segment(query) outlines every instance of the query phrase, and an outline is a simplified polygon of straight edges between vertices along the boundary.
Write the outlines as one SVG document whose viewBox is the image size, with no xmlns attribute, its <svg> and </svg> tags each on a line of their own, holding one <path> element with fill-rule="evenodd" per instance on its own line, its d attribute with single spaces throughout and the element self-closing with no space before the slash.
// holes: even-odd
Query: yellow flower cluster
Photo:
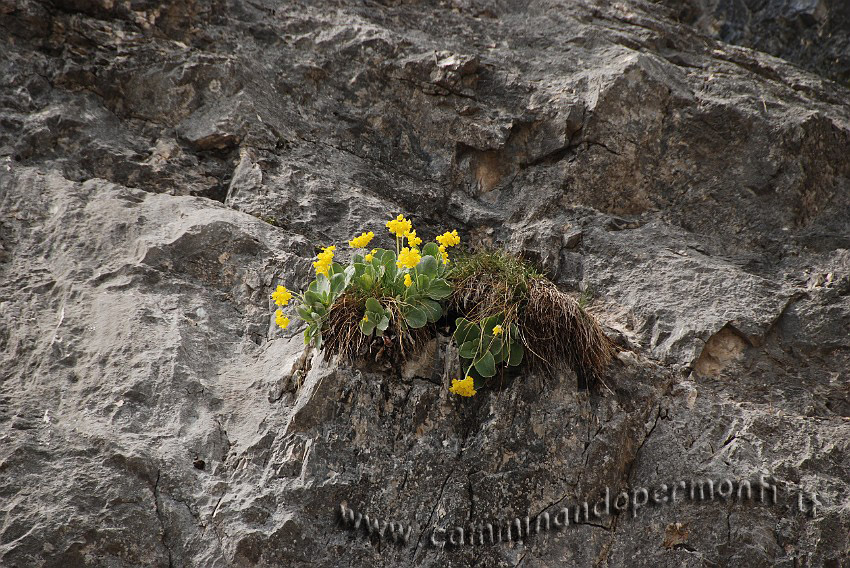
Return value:
<svg viewBox="0 0 850 568">
<path fill-rule="evenodd" d="M 496 336 L 497 336 L 503 333 L 503 329 L 501 325 L 495 325 L 493 329 L 493 335 Z"/>
<path fill-rule="evenodd" d="M 409 273 L 404 274 L 404 283 L 405 287 L 410 287 L 412 284 L 412 279 Z"/>
<path fill-rule="evenodd" d="M 399 253 L 397 263 L 398 268 L 406 268 L 411 269 L 417 266 L 421 259 L 421 255 L 417 249 L 411 249 L 407 247 L 403 247 Z"/>
<path fill-rule="evenodd" d="M 453 231 L 445 233 L 436 237 L 437 242 L 444 247 L 450 247 L 455 246 L 460 243 L 460 238 L 456 230 Z"/>
<path fill-rule="evenodd" d="M 452 385 L 449 389 L 449 391 L 460 396 L 467 397 L 475 396 L 476 392 L 474 385 L 473 377 L 467 376 L 465 380 L 452 379 Z"/>
<path fill-rule="evenodd" d="M 448 254 L 446 250 L 446 246 L 442 245 L 438 247 L 444 264 L 448 264 L 450 262 L 449 259 Z"/>
<path fill-rule="evenodd" d="M 275 313 L 275 321 L 278 326 L 283 329 L 287 328 L 290 322 L 289 318 L 283 314 L 282 310 L 278 309 Z"/>
<path fill-rule="evenodd" d="M 364 260 L 367 262 L 371 262 L 375 253 L 377 252 L 377 249 L 372 249 L 369 253 L 364 256 Z"/>
<path fill-rule="evenodd" d="M 292 293 L 286 289 L 286 287 L 279 285 L 276 289 L 271 296 L 277 306 L 286 306 L 292 298 Z"/>
<path fill-rule="evenodd" d="M 456 230 L 449 232 L 448 231 L 443 234 L 436 237 L 436 240 L 439 244 L 439 250 L 444 264 L 449 264 L 449 259 L 447 249 L 449 247 L 455 246 L 460 243 L 460 238 Z"/>
<path fill-rule="evenodd" d="M 418 245 L 422 243 L 422 239 L 416 236 L 416 230 L 412 230 L 402 235 L 407 238 L 409 247 L 414 248 L 418 246 Z"/>
<path fill-rule="evenodd" d="M 349 241 L 349 246 L 352 248 L 365 248 L 370 242 L 374 237 L 374 233 L 370 231 L 362 233 L 360 236 L 354 238 Z"/>
<path fill-rule="evenodd" d="M 412 225 L 410 221 L 400 214 L 395 220 L 391 220 L 386 223 L 388 230 L 397 237 L 403 237 L 404 235 L 412 230 Z"/>
<path fill-rule="evenodd" d="M 317 255 L 317 261 L 313 263 L 317 275 L 324 274 L 327 278 L 329 269 L 333 262 L 334 252 L 336 248 L 334 245 L 323 248 L 322 252 Z"/>
</svg>

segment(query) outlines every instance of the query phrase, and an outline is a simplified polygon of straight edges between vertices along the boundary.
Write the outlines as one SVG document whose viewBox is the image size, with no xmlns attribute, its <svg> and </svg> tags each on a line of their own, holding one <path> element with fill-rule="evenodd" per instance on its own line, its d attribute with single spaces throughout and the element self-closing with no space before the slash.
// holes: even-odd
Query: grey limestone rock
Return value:
<svg viewBox="0 0 850 568">
<path fill-rule="evenodd" d="M 467 0 L 410 2 L 126 1 L 0 0 L 0 565 L 12 567 L 447 566 L 803 566 L 844 567 L 850 559 L 850 95 L 846 80 L 846 10 L 840 2 L 650 2 Z M 304 348 L 298 320 L 285 331 L 275 327 L 270 293 L 278 283 L 297 290 L 309 283 L 316 246 L 343 243 L 363 230 L 379 231 L 398 212 L 410 216 L 423 237 L 457 227 L 465 243 L 499 245 L 533 259 L 563 290 L 581 297 L 621 349 L 599 393 L 578 392 L 569 368 L 553 381 L 520 371 L 468 400 L 449 394 L 448 383 L 459 374 L 454 348 L 442 334 L 400 371 L 372 364 L 340 365 Z M 679 490 L 677 502 L 652 503 L 660 487 Z M 714 499 L 689 496 L 709 478 Z M 503 541 L 489 544 L 488 523 Z M 615 508 L 623 491 L 631 507 Z"/>
</svg>

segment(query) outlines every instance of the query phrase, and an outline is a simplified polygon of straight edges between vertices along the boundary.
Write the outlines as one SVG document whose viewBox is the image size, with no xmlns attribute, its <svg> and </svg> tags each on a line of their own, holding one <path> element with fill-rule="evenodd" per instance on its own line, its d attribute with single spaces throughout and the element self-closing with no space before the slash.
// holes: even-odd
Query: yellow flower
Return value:
<svg viewBox="0 0 850 568">
<path fill-rule="evenodd" d="M 412 285 L 412 281 L 411 277 L 409 273 L 404 274 L 404 284 L 406 287 L 410 287 Z"/>
<path fill-rule="evenodd" d="M 399 253 L 397 263 L 398 268 L 406 268 L 411 269 L 417 266 L 421 259 L 420 252 L 416 249 L 409 249 L 408 247 L 404 247 Z"/>
<path fill-rule="evenodd" d="M 278 326 L 283 329 L 286 329 L 290 322 L 289 318 L 283 314 L 282 310 L 278 309 L 275 313 L 275 321 Z"/>
<path fill-rule="evenodd" d="M 363 320 L 364 322 L 368 322 L 369 321 L 368 316 L 368 314 L 364 314 Z"/>
<path fill-rule="evenodd" d="M 496 336 L 497 336 L 503 333 L 503 329 L 501 325 L 495 325 L 493 329 L 493 335 Z"/>
<path fill-rule="evenodd" d="M 320 261 L 321 262 L 314 262 L 313 265 L 316 271 L 317 276 L 321 274 L 325 275 L 327 277 L 329 273 L 329 264 L 324 263 Z"/>
<path fill-rule="evenodd" d="M 365 232 L 349 241 L 349 246 L 352 248 L 364 248 L 367 246 L 374 236 L 374 233 L 370 231 L 371 232 Z"/>
<path fill-rule="evenodd" d="M 395 220 L 391 220 L 386 223 L 388 230 L 397 237 L 401 237 L 412 230 L 412 226 L 411 222 L 400 214 Z"/>
<path fill-rule="evenodd" d="M 422 243 L 422 238 L 417 237 L 415 229 L 404 234 L 404 237 L 408 239 L 408 244 L 411 248 L 416 246 Z"/>
<path fill-rule="evenodd" d="M 448 247 L 454 246 L 460 243 L 460 238 L 456 230 L 453 231 L 445 233 L 436 237 L 437 242 L 441 245 Z"/>
<path fill-rule="evenodd" d="M 364 256 L 364 260 L 367 262 L 371 262 L 375 253 L 377 252 L 377 249 L 372 249 L 369 253 Z"/>
<path fill-rule="evenodd" d="M 468 376 L 463 380 L 452 379 L 452 385 L 449 389 L 449 391 L 460 396 L 467 397 L 475 396 L 476 392 L 474 385 L 474 379 L 470 376 Z"/>
<path fill-rule="evenodd" d="M 317 275 L 324 274 L 327 278 L 329 269 L 333 262 L 335 246 L 331 245 L 323 248 L 322 252 L 317 255 L 317 261 L 312 264 L 316 270 Z"/>
<path fill-rule="evenodd" d="M 286 306 L 291 299 L 292 295 L 284 286 L 279 285 L 276 289 L 271 296 L 277 306 Z"/>
<path fill-rule="evenodd" d="M 446 246 L 444 245 L 440 245 L 439 247 L 439 251 L 442 257 L 443 263 L 447 265 L 450 261 L 449 260 L 448 254 L 446 250 Z"/>
</svg>

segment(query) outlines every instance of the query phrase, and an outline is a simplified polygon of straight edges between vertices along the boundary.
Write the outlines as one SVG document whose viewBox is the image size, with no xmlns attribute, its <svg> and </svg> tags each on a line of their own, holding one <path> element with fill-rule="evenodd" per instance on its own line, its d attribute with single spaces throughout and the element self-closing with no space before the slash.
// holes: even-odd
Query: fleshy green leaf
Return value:
<svg viewBox="0 0 850 568">
<path fill-rule="evenodd" d="M 415 329 L 423 327 L 427 322 L 427 313 L 422 309 L 415 306 L 408 306 L 404 314 L 405 319 L 407 323 L 411 328 Z"/>
<path fill-rule="evenodd" d="M 505 353 L 506 353 L 504 349 L 500 349 L 500 350 L 493 352 L 495 351 L 491 351 L 489 352 L 493 355 L 495 364 L 497 365 L 505 361 Z"/>
<path fill-rule="evenodd" d="M 456 329 L 454 336 L 456 343 L 461 344 L 475 337 L 477 337 L 480 331 L 477 325 L 462 317 L 456 319 Z"/>
<path fill-rule="evenodd" d="M 346 285 L 346 274 L 342 272 L 338 272 L 332 276 L 330 280 L 330 284 L 329 299 L 332 300 L 336 297 L 345 289 Z"/>
<path fill-rule="evenodd" d="M 427 255 L 422 257 L 417 267 L 417 271 L 421 274 L 425 274 L 432 278 L 437 277 L 437 266 L 438 266 L 436 258 L 432 256 Z"/>
<path fill-rule="evenodd" d="M 366 309 L 372 312 L 383 313 L 383 309 L 379 301 L 375 297 L 371 297 L 366 300 Z"/>
<path fill-rule="evenodd" d="M 311 290 L 307 290 L 304 295 L 305 302 L 309 306 L 322 305 L 322 300 L 321 296 L 317 293 Z"/>
<path fill-rule="evenodd" d="M 438 302 L 425 298 L 419 300 L 418 306 L 422 308 L 426 313 L 429 322 L 436 322 L 442 315 L 442 308 Z"/>
<path fill-rule="evenodd" d="M 377 328 L 381 331 L 382 331 L 386 330 L 389 324 L 389 319 L 385 314 L 380 320 L 377 325 Z"/>
<path fill-rule="evenodd" d="M 381 249 L 375 255 L 372 260 L 378 259 L 379 263 L 384 265 L 391 264 L 395 265 L 397 258 L 395 252 L 391 250 Z"/>
<path fill-rule="evenodd" d="M 484 344 L 489 352 L 491 352 L 494 356 L 503 349 L 504 343 L 501 336 L 485 336 L 484 340 Z"/>
<path fill-rule="evenodd" d="M 451 294 L 453 290 L 450 284 L 445 280 L 440 278 L 432 280 L 429 287 L 427 290 L 427 295 L 434 300 L 439 300 L 447 297 Z"/>
<path fill-rule="evenodd" d="M 492 354 L 490 352 L 486 352 L 474 365 L 476 371 L 484 377 L 490 377 L 494 376 L 496 372 L 495 365 L 495 361 Z"/>
<path fill-rule="evenodd" d="M 368 273 L 365 273 L 357 277 L 356 281 L 355 281 L 358 287 L 362 290 L 367 291 L 371 290 L 374 284 L 374 279 L 372 275 Z"/>
<path fill-rule="evenodd" d="M 411 300 L 414 299 L 420 295 L 416 286 L 412 285 L 409 287 L 404 286 L 402 282 L 402 288 L 401 295 L 403 299 L 409 303 L 411 303 Z"/>
<path fill-rule="evenodd" d="M 330 283 L 328 279 L 324 274 L 317 275 L 316 283 L 317 281 L 317 287 L 315 291 L 319 294 L 326 294 L 330 289 Z"/>
<path fill-rule="evenodd" d="M 307 308 L 302 305 L 297 307 L 296 306 L 296 311 L 301 319 L 307 321 L 311 320 L 311 311 Z"/>
<path fill-rule="evenodd" d="M 398 273 L 398 268 L 394 261 L 386 264 L 382 266 L 383 274 L 383 278 L 384 282 L 390 283 L 395 281 Z"/>
<path fill-rule="evenodd" d="M 474 340 L 463 343 L 459 348 L 459 356 L 466 359 L 473 359 L 477 353 L 478 347 L 478 341 Z"/>
<path fill-rule="evenodd" d="M 427 255 L 436 258 L 440 257 L 439 249 L 437 244 L 433 242 L 429 242 L 423 247 L 422 252 L 423 256 Z"/>
<path fill-rule="evenodd" d="M 509 358 L 510 351 L 510 347 L 513 343 L 509 343 L 505 342 L 502 347 L 502 349 L 499 354 L 498 360 L 501 361 L 507 362 Z"/>
<path fill-rule="evenodd" d="M 376 327 L 376 323 L 370 319 L 371 320 L 360 320 L 360 328 L 361 332 L 365 335 L 370 335 Z"/>
</svg>

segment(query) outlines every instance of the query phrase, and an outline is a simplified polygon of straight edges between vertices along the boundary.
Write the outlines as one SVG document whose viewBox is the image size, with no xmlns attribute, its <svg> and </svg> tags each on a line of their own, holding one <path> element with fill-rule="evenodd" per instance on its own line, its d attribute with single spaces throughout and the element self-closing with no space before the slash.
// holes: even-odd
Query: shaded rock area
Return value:
<svg viewBox="0 0 850 568">
<path fill-rule="evenodd" d="M 0 566 L 483 566 L 803 566 L 846 567 L 850 562 L 850 93 L 847 84 L 847 10 L 842 2 L 525 2 L 507 0 L 407 2 L 129 1 L 0 1 Z M 278 283 L 299 290 L 310 280 L 316 248 L 374 229 L 401 211 L 412 217 L 421 237 L 457 227 L 465 243 L 493 243 L 532 258 L 565 291 L 581 296 L 621 349 L 599 393 L 578 392 L 572 371 L 548 381 L 520 372 L 466 400 L 448 393 L 449 378 L 459 376 L 454 350 L 442 334 L 403 370 L 329 364 L 303 345 L 298 321 L 284 332 L 274 326 L 269 295 Z M 600 497 L 714 479 L 716 498 L 670 502 L 593 516 Z M 482 546 L 474 527 L 535 517 L 580 505 L 569 526 Z M 410 528 L 406 543 L 345 526 L 339 507 Z M 752 481 L 753 499 L 736 499 L 740 480 Z"/>
<path fill-rule="evenodd" d="M 850 4 L 839 0 L 661 0 L 671 8 L 674 19 L 696 26 L 702 32 L 730 43 L 755 48 L 786 59 L 823 76 L 834 80 L 846 86 L 850 86 Z"/>
</svg>

